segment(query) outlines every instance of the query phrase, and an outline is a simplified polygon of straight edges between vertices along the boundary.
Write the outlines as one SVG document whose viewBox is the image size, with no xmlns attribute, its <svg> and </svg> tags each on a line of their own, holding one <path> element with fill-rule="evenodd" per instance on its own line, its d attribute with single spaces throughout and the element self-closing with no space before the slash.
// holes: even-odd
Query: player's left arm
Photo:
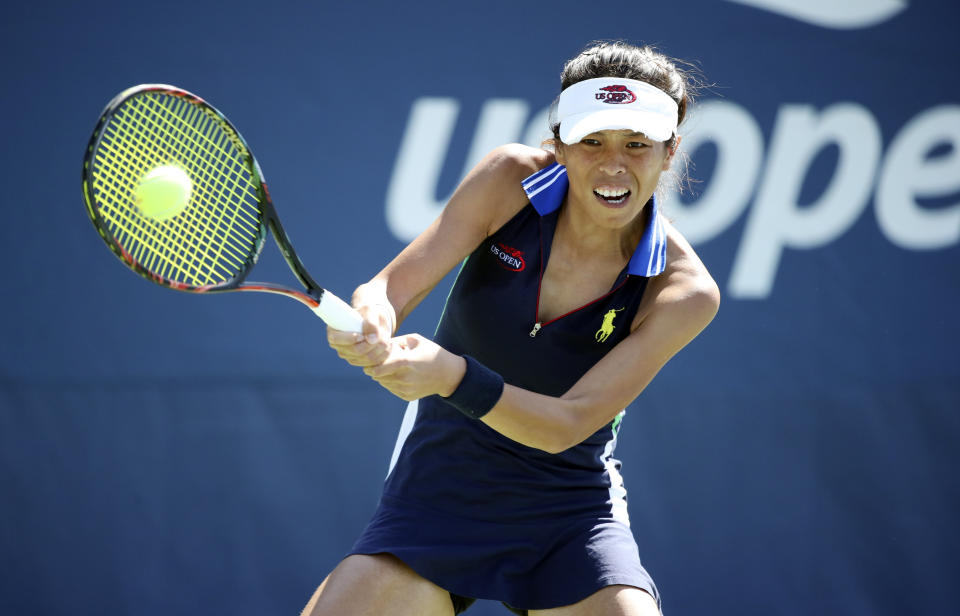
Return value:
<svg viewBox="0 0 960 616">
<path fill-rule="evenodd" d="M 661 291 L 649 312 L 637 328 L 585 374 L 561 397 L 555 398 L 507 385 L 499 402 L 481 420 L 505 436 L 532 447 L 555 453 L 576 445 L 607 424 L 642 392 L 666 363 L 704 329 L 715 315 L 719 304 L 719 295 L 715 285 L 688 281 L 682 285 L 672 285 Z"/>
<path fill-rule="evenodd" d="M 550 452 L 562 451 L 581 442 L 608 423 L 640 394 L 669 360 L 692 340 L 712 321 L 719 307 L 720 295 L 718 287 L 692 248 L 680 234 L 668 224 L 668 266 L 663 273 L 649 281 L 646 295 L 632 325 L 632 332 L 586 373 L 562 397 L 554 398 L 507 385 L 500 400 L 482 420 L 496 430 L 514 440 Z"/>
</svg>

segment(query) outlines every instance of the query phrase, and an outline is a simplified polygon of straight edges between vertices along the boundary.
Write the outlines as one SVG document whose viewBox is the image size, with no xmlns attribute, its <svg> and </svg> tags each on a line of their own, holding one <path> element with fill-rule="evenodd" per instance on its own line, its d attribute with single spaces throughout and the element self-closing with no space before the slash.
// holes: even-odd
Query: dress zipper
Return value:
<svg viewBox="0 0 960 616">
<path fill-rule="evenodd" d="M 532 329 L 529 333 L 529 337 L 534 338 L 544 326 L 550 324 L 560 319 L 575 313 L 605 299 L 620 289 L 626 283 L 630 276 L 629 274 L 624 277 L 622 281 L 606 293 L 587 303 L 579 307 L 545 322 L 541 321 L 535 321 Z M 537 310 L 537 315 L 539 318 L 539 291 L 538 289 Z"/>
<path fill-rule="evenodd" d="M 621 288 L 626 282 L 630 275 L 628 273 L 620 283 L 603 295 L 579 307 L 564 314 L 551 319 L 545 323 L 539 320 L 539 308 L 540 294 L 544 269 L 544 260 L 542 219 L 541 217 L 540 240 L 540 269 L 538 279 L 537 293 L 535 310 L 536 312 L 535 318 L 538 319 L 534 324 L 532 329 L 529 333 L 530 338 L 535 338 L 543 326 L 551 323 L 585 308 L 608 297 Z"/>
</svg>

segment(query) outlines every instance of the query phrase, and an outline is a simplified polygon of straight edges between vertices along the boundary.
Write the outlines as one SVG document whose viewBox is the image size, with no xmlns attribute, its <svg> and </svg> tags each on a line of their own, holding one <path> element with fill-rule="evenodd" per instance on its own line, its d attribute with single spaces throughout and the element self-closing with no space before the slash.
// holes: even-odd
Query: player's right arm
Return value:
<svg viewBox="0 0 960 616">
<path fill-rule="evenodd" d="M 389 340 L 399 325 L 444 276 L 454 268 L 485 239 L 513 217 L 528 201 L 521 184 L 526 177 L 553 162 L 553 155 L 543 150 L 512 143 L 493 150 L 464 178 L 447 205 L 437 219 L 371 280 L 357 288 L 353 295 L 352 304 L 365 318 L 364 337 L 328 328 L 328 342 L 349 363 L 362 366 L 376 365 L 386 357 Z"/>
</svg>

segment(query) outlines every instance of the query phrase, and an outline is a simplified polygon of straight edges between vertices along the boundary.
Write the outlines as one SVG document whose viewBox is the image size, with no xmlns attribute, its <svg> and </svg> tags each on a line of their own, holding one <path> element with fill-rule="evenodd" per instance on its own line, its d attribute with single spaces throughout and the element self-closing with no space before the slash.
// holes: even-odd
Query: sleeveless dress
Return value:
<svg viewBox="0 0 960 616">
<path fill-rule="evenodd" d="M 478 421 L 467 418 L 438 396 L 431 396 L 409 403 L 377 511 L 350 553 L 357 554 L 392 553 L 425 578 L 458 596 L 502 601 L 514 610 L 546 609 L 572 604 L 609 585 L 626 584 L 646 590 L 660 603 L 656 587 L 641 563 L 630 527 L 619 461 L 613 457 L 619 425 L 624 413 L 578 445 L 555 455 L 514 442 Z M 578 309 L 547 322 L 537 322 L 539 286 L 568 184 L 564 167 L 556 163 L 529 177 L 524 183 L 530 203 L 467 257 L 448 297 L 434 340 L 452 353 L 470 355 L 502 375 L 507 383 L 550 396 L 562 395 L 628 333 L 649 277 L 663 271 L 666 249 L 665 231 L 654 198 L 649 203 L 648 224 L 633 256 L 608 293 Z"/>
</svg>

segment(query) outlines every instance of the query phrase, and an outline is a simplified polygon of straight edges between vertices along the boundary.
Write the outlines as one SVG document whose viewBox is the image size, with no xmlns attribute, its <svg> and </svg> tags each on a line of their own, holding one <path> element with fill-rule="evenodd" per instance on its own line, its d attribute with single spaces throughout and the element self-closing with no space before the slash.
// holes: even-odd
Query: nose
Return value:
<svg viewBox="0 0 960 616">
<path fill-rule="evenodd" d="M 608 175 L 614 176 L 626 173 L 626 165 L 621 152 L 611 149 L 606 152 L 599 166 L 600 171 Z"/>
</svg>

